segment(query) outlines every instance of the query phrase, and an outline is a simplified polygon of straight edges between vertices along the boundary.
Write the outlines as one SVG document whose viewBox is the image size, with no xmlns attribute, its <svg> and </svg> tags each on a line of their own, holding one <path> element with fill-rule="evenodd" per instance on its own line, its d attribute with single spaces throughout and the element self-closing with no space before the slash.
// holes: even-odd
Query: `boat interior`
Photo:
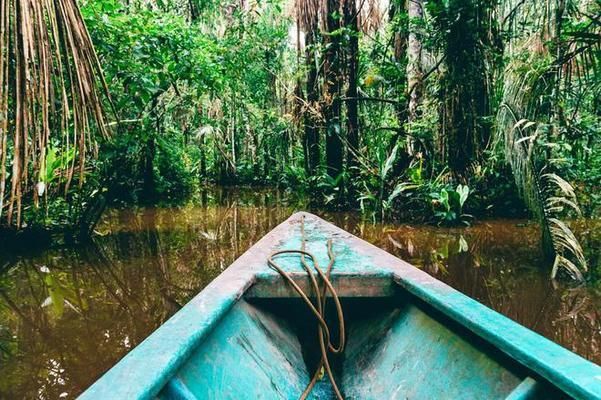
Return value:
<svg viewBox="0 0 601 400">
<path fill-rule="evenodd" d="M 330 358 L 335 379 L 345 399 L 562 399 L 562 393 L 551 384 L 467 329 L 405 290 L 390 278 L 368 279 L 349 277 L 335 281 L 345 314 L 347 344 L 344 353 Z M 276 277 L 258 280 L 228 312 L 192 353 L 159 394 L 159 399 L 298 399 L 310 380 L 320 360 L 316 320 L 302 301 Z M 313 399 L 336 399 L 329 380 L 324 373 L 308 398 Z M 335 309 L 330 299 L 326 308 L 326 317 L 332 333 L 332 343 L 337 343 L 338 329 Z"/>
</svg>

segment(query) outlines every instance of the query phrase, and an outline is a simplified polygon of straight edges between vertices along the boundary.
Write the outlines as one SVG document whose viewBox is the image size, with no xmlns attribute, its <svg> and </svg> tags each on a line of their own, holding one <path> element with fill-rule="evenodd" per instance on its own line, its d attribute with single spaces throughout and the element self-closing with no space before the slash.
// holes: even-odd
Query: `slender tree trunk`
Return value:
<svg viewBox="0 0 601 400">
<path fill-rule="evenodd" d="M 348 160 L 349 171 L 353 172 L 358 163 L 357 159 L 359 147 L 359 127 L 358 104 L 357 98 L 358 96 L 358 84 L 357 86 L 359 55 L 359 32 L 356 0 L 346 0 L 344 4 L 344 13 L 345 25 L 350 33 L 347 62 L 348 84 L 346 95 L 349 99 L 347 102 L 347 130 L 349 150 Z"/>
<path fill-rule="evenodd" d="M 305 161 L 306 171 L 308 176 L 315 176 L 320 160 L 319 134 L 318 121 L 316 113 L 316 107 L 319 97 L 317 81 L 317 71 L 315 47 L 317 43 L 317 20 L 315 24 L 310 27 L 305 35 L 305 47 L 307 74 L 307 86 L 306 90 L 307 96 L 307 103 L 304 110 L 304 141 Z"/>
<path fill-rule="evenodd" d="M 406 95 L 406 90 L 401 88 L 402 86 L 399 81 L 397 93 L 398 102 L 394 106 L 399 127 L 395 138 L 391 144 L 391 150 L 401 139 L 406 137 L 405 126 L 407 122 Z M 394 52 L 394 61 L 400 67 L 401 66 L 407 50 L 407 39 L 406 35 L 402 29 L 399 29 L 394 32 L 393 40 Z M 405 12 L 405 10 L 400 8 L 400 1 L 391 1 L 389 12 L 389 19 L 391 24 L 398 24 L 395 20 L 400 13 Z"/>
<path fill-rule="evenodd" d="M 306 100 L 302 85 L 302 78 L 300 74 L 297 73 L 296 84 L 294 91 L 294 100 L 292 103 L 292 113 L 295 118 L 295 130 L 297 137 L 301 138 L 301 143 L 303 150 L 303 160 L 305 172 L 309 175 L 308 154 L 306 140 L 304 132 L 303 113 L 303 106 Z M 300 14 L 297 12 L 296 25 L 296 66 L 300 71 L 303 49 L 301 43 L 301 27 Z M 286 107 L 286 97 L 284 94 L 284 110 Z"/>
<path fill-rule="evenodd" d="M 565 121 L 562 103 L 562 92 L 562 62 L 565 52 L 565 47 L 562 42 L 561 38 L 563 21 L 563 17 L 565 12 L 566 4 L 565 0 L 557 0 L 555 15 L 555 19 L 553 37 L 553 45 L 556 59 L 556 63 L 554 73 L 555 84 L 554 87 L 554 92 L 552 97 L 553 101 L 553 117 L 558 126 L 565 125 Z M 558 131 L 553 133 L 558 135 Z"/>
<path fill-rule="evenodd" d="M 235 169 L 238 165 L 238 153 L 239 149 L 238 142 L 238 135 L 236 135 L 237 125 L 237 110 L 235 102 L 232 107 L 232 116 L 230 133 L 231 135 L 231 150 L 232 162 L 234 170 L 231 175 L 235 175 Z"/>
<path fill-rule="evenodd" d="M 199 11 L 196 3 L 195 0 L 188 0 L 189 9 L 190 15 L 190 19 L 193 23 L 197 21 L 199 17 Z"/>
<path fill-rule="evenodd" d="M 157 111 L 158 96 L 152 101 L 152 112 L 155 124 L 154 133 L 150 132 L 148 137 L 146 140 L 146 145 L 144 150 L 143 167 L 143 191 L 144 201 L 150 203 L 155 197 L 156 193 L 156 189 L 154 175 L 154 163 L 156 151 L 156 147 L 155 136 L 160 134 L 161 129 L 159 112 Z"/>
<path fill-rule="evenodd" d="M 9 22 L 10 6 L 7 0 L 0 0 L 0 112 L 2 116 L 0 120 L 0 224 L 2 219 L 4 210 L 4 202 L 6 187 L 6 177 L 7 173 L 6 164 L 7 159 L 8 123 L 8 106 L 9 78 L 9 48 L 10 44 L 9 27 Z"/>
<path fill-rule="evenodd" d="M 154 198 L 155 194 L 154 167 L 154 157 L 156 149 L 154 135 L 151 134 L 147 140 L 145 150 L 143 180 L 143 185 L 144 201 L 149 202 Z"/>
<path fill-rule="evenodd" d="M 341 85 L 340 62 L 340 35 L 335 33 L 340 30 L 340 20 L 339 16 L 340 8 L 340 0 L 326 0 L 326 15 L 327 33 L 325 38 L 324 83 L 324 114 L 326 126 L 326 163 L 329 175 L 335 178 L 342 172 L 343 156 L 343 143 L 341 139 L 341 112 L 340 95 Z"/>
<path fill-rule="evenodd" d="M 422 43 L 417 31 L 420 23 L 423 19 L 423 0 L 408 0 L 407 3 L 409 22 L 409 31 L 407 53 L 407 77 L 408 99 L 408 114 L 407 114 L 409 126 L 417 121 L 419 117 L 419 106 L 422 100 L 423 88 Z M 407 142 L 407 150 L 410 156 L 414 154 L 415 150 L 415 139 L 408 135 Z"/>
<path fill-rule="evenodd" d="M 206 180 L 206 174 L 207 170 L 206 165 L 206 155 L 205 140 L 205 136 L 204 134 L 200 136 L 200 141 L 199 145 L 200 149 L 200 176 L 201 180 Z"/>
</svg>

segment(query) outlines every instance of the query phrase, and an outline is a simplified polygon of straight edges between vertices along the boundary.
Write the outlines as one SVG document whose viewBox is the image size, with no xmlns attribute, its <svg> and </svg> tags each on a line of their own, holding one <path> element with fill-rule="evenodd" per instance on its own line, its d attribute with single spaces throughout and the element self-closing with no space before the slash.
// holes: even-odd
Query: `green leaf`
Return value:
<svg viewBox="0 0 601 400">
<path fill-rule="evenodd" d="M 466 185 L 461 185 L 461 184 L 457 186 L 456 191 L 459 195 L 459 204 L 460 208 L 463 208 L 463 206 L 467 200 L 470 193 L 470 188 Z"/>
<path fill-rule="evenodd" d="M 398 142 L 394 147 L 389 155 L 385 161 L 385 162 L 380 174 L 380 179 L 385 180 L 392 168 L 396 160 L 399 147 L 399 146 Z"/>
</svg>

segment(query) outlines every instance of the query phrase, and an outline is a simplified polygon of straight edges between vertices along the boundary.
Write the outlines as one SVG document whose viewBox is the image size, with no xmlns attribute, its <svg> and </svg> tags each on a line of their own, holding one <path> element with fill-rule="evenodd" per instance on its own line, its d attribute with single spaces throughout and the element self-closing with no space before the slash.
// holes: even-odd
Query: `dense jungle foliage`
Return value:
<svg viewBox="0 0 601 400">
<path fill-rule="evenodd" d="M 74 0 L 40 1 L 0 0 L 0 223 L 5 229 L 34 228 L 67 230 L 77 236 L 89 235 L 106 204 L 182 202 L 206 184 L 280 186 L 323 207 L 360 209 L 369 218 L 389 218 L 446 225 L 469 224 L 476 218 L 533 216 L 543 226 L 541 242 L 554 270 L 580 280 L 590 276 L 586 255 L 567 224 L 575 217 L 599 218 L 601 171 L 600 131 L 601 123 L 601 1 L 597 0 L 230 0 Z"/>
</svg>

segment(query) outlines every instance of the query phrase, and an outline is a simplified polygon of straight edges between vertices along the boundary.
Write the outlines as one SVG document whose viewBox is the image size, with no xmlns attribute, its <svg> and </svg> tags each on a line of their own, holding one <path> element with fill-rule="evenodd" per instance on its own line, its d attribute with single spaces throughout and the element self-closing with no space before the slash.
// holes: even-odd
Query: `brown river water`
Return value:
<svg viewBox="0 0 601 400">
<path fill-rule="evenodd" d="M 249 247 L 301 206 L 288 204 L 274 191 L 249 190 L 227 191 L 216 191 L 194 205 L 169 208 L 140 208 L 107 211 L 97 229 L 99 234 L 92 243 L 84 246 L 55 248 L 33 255 L 14 257 L 0 277 L 0 399 L 38 398 L 43 399 L 74 398 L 179 309 Z M 460 291 L 586 358 L 601 365 L 601 291 L 593 286 L 573 288 L 564 283 L 552 283 L 537 246 L 539 235 L 536 225 L 525 221 L 502 220 L 482 221 L 469 228 L 447 228 L 371 223 L 353 213 L 315 212 L 342 228 L 410 262 Z M 600 248 L 601 220 L 578 225 L 577 234 L 589 248 Z M 599 264 L 599 254 L 593 254 L 593 261 Z"/>
</svg>

